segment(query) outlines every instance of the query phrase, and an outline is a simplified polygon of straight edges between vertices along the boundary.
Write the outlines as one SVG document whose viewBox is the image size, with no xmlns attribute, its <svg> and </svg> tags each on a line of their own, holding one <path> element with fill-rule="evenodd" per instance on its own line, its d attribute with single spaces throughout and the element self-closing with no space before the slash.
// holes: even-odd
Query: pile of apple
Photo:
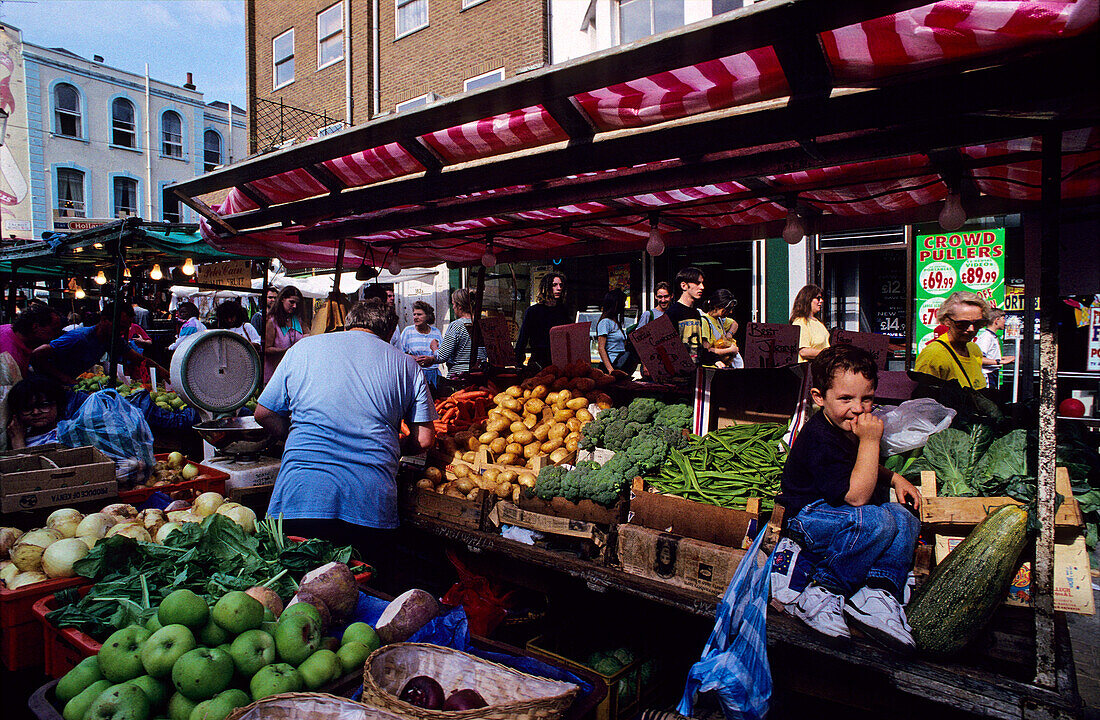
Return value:
<svg viewBox="0 0 1100 720">
<path fill-rule="evenodd" d="M 168 594 L 145 625 L 134 625 L 118 630 L 107 639 L 96 656 L 86 658 L 58 682 L 54 693 L 65 720 L 145 719 L 166 716 L 174 720 L 224 720 L 233 710 L 270 695 L 307 690 L 315 691 L 349 673 L 361 671 L 366 658 L 382 644 L 372 627 L 360 621 L 347 626 L 341 640 L 324 636 L 323 618 L 316 606 L 303 600 L 283 608 L 280 598 L 266 587 L 226 593 L 210 607 L 202 597 L 184 588 Z M 354 610 L 355 602 L 347 603 L 351 590 L 359 597 L 350 568 L 333 562 L 304 576 L 301 588 L 319 598 L 329 598 L 326 607 L 342 621 Z"/>
</svg>

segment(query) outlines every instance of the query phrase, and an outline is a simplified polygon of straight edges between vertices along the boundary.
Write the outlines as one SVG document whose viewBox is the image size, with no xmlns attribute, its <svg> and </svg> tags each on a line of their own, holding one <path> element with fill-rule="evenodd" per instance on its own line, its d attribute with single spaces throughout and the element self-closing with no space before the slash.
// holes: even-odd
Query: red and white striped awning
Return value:
<svg viewBox="0 0 1100 720">
<path fill-rule="evenodd" d="M 535 220 L 560 220 L 581 228 L 585 237 L 632 244 L 647 236 L 654 211 L 663 230 L 676 230 L 678 218 L 703 229 L 781 221 L 789 211 L 776 197 L 790 198 L 821 213 L 839 216 L 888 215 L 942 201 L 949 190 L 928 155 L 914 154 L 763 177 L 751 186 L 726 181 L 614 198 L 596 198 L 559 207 L 536 207 L 520 212 L 348 237 L 347 261 L 380 264 L 395 245 L 404 264 L 477 261 L 490 238 L 498 248 L 552 250 L 578 240 L 552 226 L 530 227 Z M 820 33 L 818 37 L 835 88 L 880 84 L 916 71 L 975 58 L 1000 57 L 1097 30 L 1099 0 L 948 0 Z M 598 134 L 655 125 L 710 112 L 783 98 L 792 92 L 775 48 L 768 46 L 572 95 L 567 99 Z M 545 106 L 534 105 L 421 135 L 415 139 L 445 167 L 566 141 L 570 137 Z M 1040 161 L 1020 158 L 1019 153 L 1041 151 L 1040 137 L 1027 137 L 1012 141 L 959 148 L 964 157 L 985 160 L 980 168 L 967 171 L 974 186 L 984 195 L 1022 201 L 1040 199 Z M 301 224 L 233 236 L 203 220 L 202 231 L 212 246 L 237 254 L 280 257 L 289 266 L 332 265 L 335 242 L 300 243 Z M 350 189 L 425 172 L 424 165 L 396 141 L 321 161 L 324 168 Z M 251 197 L 262 198 L 270 207 L 325 195 L 332 191 L 305 168 L 247 181 L 247 192 L 235 187 L 214 211 L 226 218 L 261 207 Z M 1094 127 L 1064 134 L 1062 196 L 1066 199 L 1100 197 L 1100 130 Z M 311 222 L 309 229 L 347 222 L 348 216 Z M 467 196 L 515 193 L 515 187 Z M 560 179 L 563 183 L 600 174 L 587 173 Z M 391 207 L 358 216 L 366 219 Z"/>
</svg>

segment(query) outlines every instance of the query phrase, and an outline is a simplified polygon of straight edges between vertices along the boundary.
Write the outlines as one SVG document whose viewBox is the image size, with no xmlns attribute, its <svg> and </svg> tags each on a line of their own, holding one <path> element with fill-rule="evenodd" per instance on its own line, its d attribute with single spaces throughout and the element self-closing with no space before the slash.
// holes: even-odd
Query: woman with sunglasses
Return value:
<svg viewBox="0 0 1100 720">
<path fill-rule="evenodd" d="M 985 300 L 973 292 L 959 291 L 951 294 L 937 311 L 937 319 L 946 325 L 946 332 L 926 345 L 916 359 L 914 370 L 946 380 L 956 380 L 960 385 L 976 390 L 984 389 L 987 384 L 982 368 L 983 354 L 980 347 L 973 342 L 978 332 L 989 323 L 990 309 Z"/>
<path fill-rule="evenodd" d="M 738 325 L 732 316 L 737 304 L 732 292 L 726 289 L 717 289 L 707 300 L 704 305 L 705 312 L 701 317 L 701 343 L 704 350 L 704 365 L 719 367 L 727 367 L 737 369 L 745 366 L 734 338 Z"/>
<path fill-rule="evenodd" d="M 789 320 L 790 324 L 798 326 L 800 331 L 798 362 L 803 363 L 808 362 L 814 358 L 823 350 L 829 347 L 829 332 L 825 325 L 815 316 L 819 314 L 823 306 L 823 290 L 818 286 L 811 284 L 803 287 L 796 295 Z"/>
</svg>

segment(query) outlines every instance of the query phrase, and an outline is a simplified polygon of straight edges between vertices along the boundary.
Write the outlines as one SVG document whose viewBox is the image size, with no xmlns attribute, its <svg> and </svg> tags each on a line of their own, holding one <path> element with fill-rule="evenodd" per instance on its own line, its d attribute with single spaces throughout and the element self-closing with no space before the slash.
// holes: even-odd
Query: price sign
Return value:
<svg viewBox="0 0 1100 720">
<path fill-rule="evenodd" d="M 993 229 L 918 236 L 914 244 L 916 254 L 915 275 L 914 340 L 917 352 L 932 339 L 934 328 L 940 324 L 935 312 L 950 294 L 957 291 L 976 292 L 994 307 L 1003 307 L 1005 298 L 1004 269 L 1004 229 Z"/>
<path fill-rule="evenodd" d="M 630 333 L 629 338 L 648 374 L 657 382 L 668 382 L 677 377 L 690 376 L 695 370 L 695 366 L 681 337 L 677 328 L 665 314 Z"/>
<path fill-rule="evenodd" d="M 1100 371 L 1100 307 L 1092 307 L 1089 312 L 1090 322 L 1088 329 L 1087 363 L 1086 367 L 1088 371 Z"/>
<path fill-rule="evenodd" d="M 482 341 L 486 348 L 489 364 L 495 367 L 507 367 L 515 364 L 511 335 L 505 318 L 499 316 L 483 317 L 479 322 L 482 335 Z"/>
<path fill-rule="evenodd" d="M 560 368 L 581 360 L 590 361 L 590 334 L 591 323 L 583 322 L 553 327 L 550 332 L 551 361 Z"/>
<path fill-rule="evenodd" d="M 794 325 L 771 323 L 748 323 L 746 330 L 746 343 L 743 353 L 746 368 L 779 367 L 795 364 L 798 357 L 800 328 Z"/>
<path fill-rule="evenodd" d="M 884 370 L 890 354 L 889 347 L 889 338 L 885 335 L 881 334 L 849 331 L 837 328 L 831 333 L 831 345 L 837 345 L 850 344 L 865 350 L 870 353 L 879 369 Z"/>
</svg>

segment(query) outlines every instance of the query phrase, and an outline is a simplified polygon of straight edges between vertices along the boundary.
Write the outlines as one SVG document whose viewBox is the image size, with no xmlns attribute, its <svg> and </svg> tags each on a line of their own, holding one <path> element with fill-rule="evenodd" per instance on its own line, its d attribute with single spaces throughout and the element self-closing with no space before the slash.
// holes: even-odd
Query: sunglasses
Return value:
<svg viewBox="0 0 1100 720">
<path fill-rule="evenodd" d="M 976 321 L 958 320 L 949 318 L 950 322 L 958 328 L 964 330 L 972 327 L 975 329 L 980 329 L 985 327 L 989 323 L 985 320 L 974 320 Z"/>
</svg>

